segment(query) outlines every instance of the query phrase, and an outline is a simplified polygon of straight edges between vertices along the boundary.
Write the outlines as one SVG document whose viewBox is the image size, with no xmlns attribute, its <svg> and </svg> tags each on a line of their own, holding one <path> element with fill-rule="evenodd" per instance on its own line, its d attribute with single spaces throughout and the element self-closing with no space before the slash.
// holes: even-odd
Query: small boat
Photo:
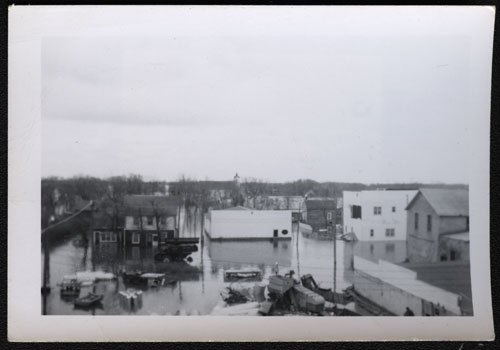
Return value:
<svg viewBox="0 0 500 350">
<path fill-rule="evenodd" d="M 165 281 L 165 274 L 159 273 L 145 273 L 141 275 L 141 278 L 145 280 L 149 288 L 150 287 L 158 287 L 164 285 Z"/>
<path fill-rule="evenodd" d="M 123 272 L 122 275 L 123 281 L 128 284 L 137 285 L 143 285 L 147 284 L 147 280 L 141 277 L 144 273 L 140 271 L 135 271 L 137 272 L 133 272 L 127 273 L 129 272 Z"/>
<path fill-rule="evenodd" d="M 64 297 L 69 296 L 79 296 L 81 285 L 76 276 L 65 276 L 64 275 L 62 283 L 58 286 L 60 286 L 60 295 Z"/>
<path fill-rule="evenodd" d="M 103 298 L 103 295 L 93 294 L 95 293 L 89 293 L 88 295 L 83 297 L 77 298 L 74 302 L 74 306 L 77 307 L 81 307 L 85 308 L 86 307 L 90 307 L 99 303 L 100 303 Z"/>
<path fill-rule="evenodd" d="M 262 278 L 262 273 L 260 269 L 241 269 L 237 270 L 236 269 L 232 270 L 226 270 L 224 273 L 224 280 L 225 282 L 229 282 L 241 280 L 259 280 L 259 282 Z"/>
<path fill-rule="evenodd" d="M 165 274 L 159 273 L 145 273 L 138 271 L 130 273 L 122 272 L 122 277 L 125 283 L 137 286 L 157 287 L 165 284 Z"/>
</svg>

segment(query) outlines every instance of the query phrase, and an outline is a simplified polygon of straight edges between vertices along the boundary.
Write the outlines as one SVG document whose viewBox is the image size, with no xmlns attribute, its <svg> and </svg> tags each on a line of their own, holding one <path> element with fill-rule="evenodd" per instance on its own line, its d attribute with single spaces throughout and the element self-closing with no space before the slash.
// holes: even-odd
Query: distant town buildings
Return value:
<svg viewBox="0 0 500 350">
<path fill-rule="evenodd" d="M 408 259 L 413 262 L 465 261 L 469 261 L 469 218 L 468 189 L 421 189 L 406 208 L 408 215 L 407 227 L 408 235 Z"/>
<path fill-rule="evenodd" d="M 343 191 L 343 219 L 344 233 L 354 233 L 359 241 L 387 241 L 406 240 L 407 236 L 407 216 L 406 207 L 417 193 L 417 190 L 369 190 L 365 191 Z"/>
</svg>

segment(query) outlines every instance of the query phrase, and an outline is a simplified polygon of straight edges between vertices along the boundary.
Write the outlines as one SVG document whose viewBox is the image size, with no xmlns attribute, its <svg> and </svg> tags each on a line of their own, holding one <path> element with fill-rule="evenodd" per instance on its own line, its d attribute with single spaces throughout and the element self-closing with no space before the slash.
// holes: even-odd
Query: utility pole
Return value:
<svg viewBox="0 0 500 350">
<path fill-rule="evenodd" d="M 335 311 L 337 309 L 336 296 L 336 284 L 337 262 L 337 251 L 336 247 L 337 245 L 336 241 L 337 241 L 335 225 L 336 217 L 336 198 L 335 200 L 335 208 L 332 214 L 332 220 L 330 224 L 331 231 L 333 234 L 333 266 L 333 293 L 335 308 L 334 306 Z"/>
</svg>

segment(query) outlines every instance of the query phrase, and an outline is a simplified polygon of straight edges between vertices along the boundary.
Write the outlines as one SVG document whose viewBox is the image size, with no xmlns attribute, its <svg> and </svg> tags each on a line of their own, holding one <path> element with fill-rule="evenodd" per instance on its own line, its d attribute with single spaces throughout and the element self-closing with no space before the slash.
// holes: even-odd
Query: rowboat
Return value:
<svg viewBox="0 0 500 350">
<path fill-rule="evenodd" d="M 224 273 L 224 281 L 226 282 L 230 282 L 240 280 L 261 280 L 262 278 L 262 271 L 259 269 L 235 269 L 233 270 L 226 270 Z"/>
<path fill-rule="evenodd" d="M 95 293 L 89 293 L 88 295 L 80 298 L 78 298 L 74 301 L 74 305 L 77 307 L 89 307 L 97 304 L 100 303 L 103 298 L 103 295 L 93 294 Z"/>
</svg>

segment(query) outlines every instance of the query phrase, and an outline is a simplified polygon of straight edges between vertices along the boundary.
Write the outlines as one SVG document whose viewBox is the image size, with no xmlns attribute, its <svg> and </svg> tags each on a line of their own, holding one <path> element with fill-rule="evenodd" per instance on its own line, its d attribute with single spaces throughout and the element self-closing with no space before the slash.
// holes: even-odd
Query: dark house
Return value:
<svg viewBox="0 0 500 350">
<path fill-rule="evenodd" d="M 304 221 L 311 226 L 314 232 L 316 232 L 321 229 L 326 229 L 330 225 L 336 225 L 336 207 L 337 207 L 335 198 L 310 198 L 305 201 L 302 216 L 303 221 Z"/>
<path fill-rule="evenodd" d="M 124 246 L 141 246 L 139 247 L 157 246 L 167 239 L 178 237 L 178 231 L 179 199 L 175 197 L 156 195 L 130 195 L 124 197 L 122 212 L 118 226 L 113 229 L 112 221 L 109 216 L 102 213 L 94 216 L 94 221 L 93 240 L 94 244 L 109 243 L 118 243 Z"/>
</svg>

